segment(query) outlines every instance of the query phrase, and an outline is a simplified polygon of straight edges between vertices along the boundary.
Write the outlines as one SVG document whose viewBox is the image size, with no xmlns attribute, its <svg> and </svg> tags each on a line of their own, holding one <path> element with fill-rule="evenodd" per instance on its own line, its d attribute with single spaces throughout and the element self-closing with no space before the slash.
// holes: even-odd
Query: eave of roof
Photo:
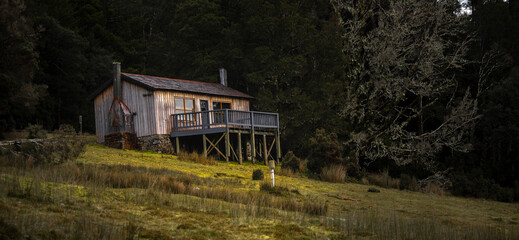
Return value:
<svg viewBox="0 0 519 240">
<path fill-rule="evenodd" d="M 209 95 L 233 97 L 236 98 L 253 99 L 253 97 L 234 89 L 222 85 L 218 83 L 209 83 L 190 80 L 176 79 L 143 75 L 126 73 L 121 73 L 121 80 L 137 85 L 151 91 L 161 90 L 168 91 L 175 91 L 195 93 Z M 104 83 L 91 94 L 89 95 L 89 99 L 92 100 L 99 94 L 107 88 L 112 85 L 112 81 L 110 80 Z"/>
</svg>

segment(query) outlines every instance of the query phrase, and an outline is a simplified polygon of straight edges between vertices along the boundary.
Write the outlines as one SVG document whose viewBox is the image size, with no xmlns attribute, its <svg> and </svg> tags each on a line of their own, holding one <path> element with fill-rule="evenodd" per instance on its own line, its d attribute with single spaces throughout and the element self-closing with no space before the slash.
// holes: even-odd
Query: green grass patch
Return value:
<svg viewBox="0 0 519 240">
<path fill-rule="evenodd" d="M 376 194 L 367 192 L 373 186 L 350 183 L 329 183 L 306 178 L 276 175 L 276 187 L 272 188 L 269 183 L 252 180 L 251 174 L 256 168 L 266 172 L 269 167 L 248 162 L 242 164 L 222 162 L 209 164 L 183 159 L 172 155 L 112 149 L 96 144 L 89 144 L 76 162 L 69 162 L 52 166 L 37 166 L 32 168 L 0 167 L 0 206 L 2 226 L 0 233 L 9 236 L 28 236 L 32 238 L 74 238 L 78 236 L 95 239 L 143 238 L 154 239 L 341 239 L 514 239 L 518 238 L 519 207 L 515 204 L 388 189 Z"/>
</svg>

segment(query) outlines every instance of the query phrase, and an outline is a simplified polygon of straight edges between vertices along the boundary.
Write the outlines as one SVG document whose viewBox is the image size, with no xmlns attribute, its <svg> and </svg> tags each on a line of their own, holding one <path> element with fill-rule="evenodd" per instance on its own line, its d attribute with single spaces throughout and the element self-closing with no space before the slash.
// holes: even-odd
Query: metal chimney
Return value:
<svg viewBox="0 0 519 240">
<path fill-rule="evenodd" d="M 119 62 L 113 62 L 113 94 L 114 98 L 116 97 L 120 99 L 122 98 L 122 94 L 121 77 L 121 63 Z"/>
<path fill-rule="evenodd" d="M 220 83 L 225 86 L 227 86 L 227 73 L 225 68 L 221 68 L 219 69 L 220 79 Z"/>
</svg>

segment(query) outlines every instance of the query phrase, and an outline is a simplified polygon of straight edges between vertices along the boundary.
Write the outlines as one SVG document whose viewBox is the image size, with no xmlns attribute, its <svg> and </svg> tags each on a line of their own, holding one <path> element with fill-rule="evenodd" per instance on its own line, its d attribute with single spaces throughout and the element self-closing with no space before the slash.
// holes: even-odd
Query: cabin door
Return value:
<svg viewBox="0 0 519 240">
<path fill-rule="evenodd" d="M 209 111 L 208 105 L 208 101 L 206 100 L 200 100 L 200 109 L 202 112 L 202 122 L 203 128 L 209 128 L 209 113 L 206 111 Z"/>
</svg>

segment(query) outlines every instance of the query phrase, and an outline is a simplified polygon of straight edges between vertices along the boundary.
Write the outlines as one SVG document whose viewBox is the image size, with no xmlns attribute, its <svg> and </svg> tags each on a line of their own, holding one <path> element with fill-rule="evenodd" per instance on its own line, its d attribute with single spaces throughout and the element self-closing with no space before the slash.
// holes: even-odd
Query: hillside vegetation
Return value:
<svg viewBox="0 0 519 240">
<path fill-rule="evenodd" d="M 181 160 L 177 156 L 137 151 L 118 150 L 91 143 L 77 160 L 52 165 L 42 164 L 33 166 L 26 162 L 22 164 L 2 161 L 0 192 L 0 235 L 12 238 L 51 239 L 73 238 L 100 239 L 339 239 L 518 239 L 519 206 L 515 204 L 380 188 L 380 193 L 367 192 L 372 186 L 349 183 L 329 183 L 301 177 L 276 176 L 277 189 L 268 188 L 264 182 L 252 180 L 252 170 L 260 169 L 268 176 L 266 166 L 259 165 L 218 162 L 202 164 L 188 161 L 185 154 Z"/>
</svg>

